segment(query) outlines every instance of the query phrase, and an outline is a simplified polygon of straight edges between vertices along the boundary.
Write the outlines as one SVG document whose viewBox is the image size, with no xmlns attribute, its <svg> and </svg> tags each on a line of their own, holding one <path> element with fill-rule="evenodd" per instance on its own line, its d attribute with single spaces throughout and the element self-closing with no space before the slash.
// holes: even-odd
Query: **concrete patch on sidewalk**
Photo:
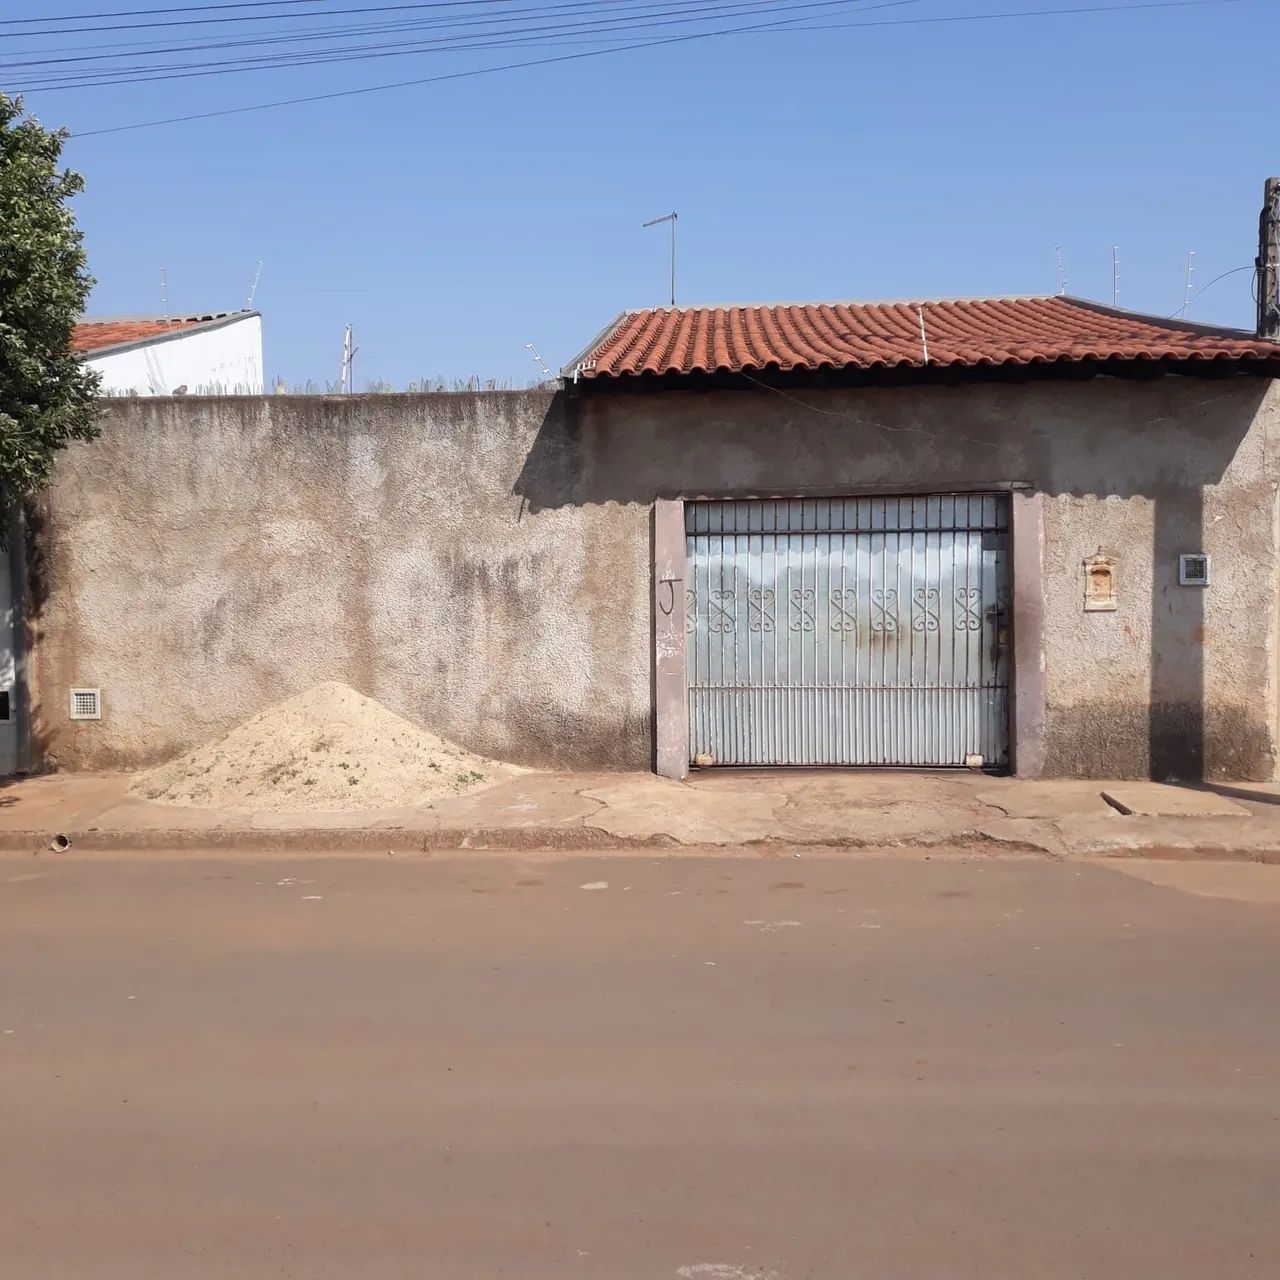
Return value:
<svg viewBox="0 0 1280 1280">
<path fill-rule="evenodd" d="M 483 829 L 487 831 L 533 828 L 560 829 L 576 825 L 601 808 L 600 803 L 581 797 L 582 779 L 571 776 L 526 773 L 519 777 L 426 804 L 367 810 L 285 812 L 281 811 L 221 810 L 129 800 L 102 815 L 103 825 L 124 828 L 226 828 L 259 831 L 315 831 L 391 830 L 422 831 Z"/>
<path fill-rule="evenodd" d="M 1274 827 L 1243 818 L 1221 817 L 1194 818 L 1172 817 L 1113 821 L 1109 819 L 1090 816 L 1056 822 L 1068 854 L 1143 857 L 1229 856 L 1247 860 L 1280 861 L 1280 840 Z"/>
<path fill-rule="evenodd" d="M 71 830 L 98 823 L 99 815 L 119 804 L 127 795 L 133 775 L 122 773 L 96 774 L 52 774 L 9 781 L 4 787 L 3 804 L 0 808 L 0 828 L 30 831 Z"/>
<path fill-rule="evenodd" d="M 899 806 L 888 809 L 854 806 L 811 807 L 793 802 L 779 813 L 772 837 L 783 842 L 828 844 L 856 847 L 890 847 L 914 844 L 922 847 L 971 840 L 976 832 L 979 816 L 963 811 L 942 811 L 924 806 Z"/>
<path fill-rule="evenodd" d="M 149 832 L 173 830 L 204 831 L 228 828 L 248 828 L 252 815 L 250 811 L 236 812 L 224 809 L 213 809 L 170 805 L 129 797 L 82 824 L 88 830 L 119 830 Z M 311 814 L 303 823 L 308 826 Z"/>
<path fill-rule="evenodd" d="M 1101 792 L 1103 799 L 1123 815 L 1141 817 L 1226 817 L 1249 818 L 1249 810 L 1232 800 L 1209 791 L 1189 789 L 1166 784 L 1150 782 L 1133 782 L 1107 785 Z"/>
<path fill-rule="evenodd" d="M 774 835 L 778 840 L 869 847 L 914 844 L 926 846 L 971 840 L 980 821 L 994 817 L 966 784 L 968 779 L 957 775 L 850 772 L 786 779 Z"/>
<path fill-rule="evenodd" d="M 1038 851 L 1056 856 L 1064 856 L 1067 851 L 1062 837 L 1054 823 L 1040 818 L 997 818 L 982 823 L 977 829 L 978 835 L 984 840 L 996 845 L 1007 846 L 1011 849 Z"/>
<path fill-rule="evenodd" d="M 1019 782 L 1008 779 L 1004 784 L 979 793 L 976 798 L 980 803 L 999 809 L 1009 819 L 1055 819 L 1091 815 L 1116 818 L 1120 815 L 1103 799 L 1100 783 L 1069 780 L 1042 782 Z"/>
<path fill-rule="evenodd" d="M 754 787 L 701 788 L 648 775 L 629 775 L 617 782 L 583 791 L 584 798 L 601 802 L 605 807 L 590 818 L 586 824 L 622 838 L 650 838 L 664 836 L 681 845 L 713 845 L 746 843 L 774 837 L 778 832 L 777 813 L 785 798 L 762 781 Z"/>
<path fill-rule="evenodd" d="M 466 794 L 436 802 L 432 809 L 440 825 L 452 829 L 482 827 L 489 829 L 516 829 L 575 826 L 601 810 L 601 802 L 587 797 L 583 791 L 600 776 L 527 773 L 520 777 Z"/>
<path fill-rule="evenodd" d="M 312 830 L 328 832 L 341 831 L 370 831 L 429 830 L 439 826 L 439 821 L 432 809 L 424 806 L 413 806 L 404 808 L 366 811 L 259 812 L 242 816 L 242 825 L 255 832 Z"/>
</svg>

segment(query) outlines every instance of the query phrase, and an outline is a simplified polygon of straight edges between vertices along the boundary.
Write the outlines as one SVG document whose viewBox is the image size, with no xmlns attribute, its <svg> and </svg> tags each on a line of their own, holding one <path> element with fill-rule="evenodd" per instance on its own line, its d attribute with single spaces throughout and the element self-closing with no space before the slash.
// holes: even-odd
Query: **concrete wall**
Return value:
<svg viewBox="0 0 1280 1280">
<path fill-rule="evenodd" d="M 174 331 L 173 335 L 137 344 L 127 349 L 88 358 L 89 365 L 102 374 L 102 389 L 105 394 L 169 395 L 177 388 L 185 385 L 189 393 L 260 395 L 264 390 L 262 324 L 257 313 L 235 318 L 213 327 Z"/>
<path fill-rule="evenodd" d="M 888 492 L 1025 483 L 1043 492 L 1045 629 L 1046 771 L 1063 774 L 1264 777 L 1273 774 L 1277 612 L 1276 457 L 1280 396 L 1259 380 L 1196 381 L 1170 378 L 1146 384 L 1114 381 L 784 394 L 769 391 L 590 396 L 574 404 L 545 393 L 157 401 L 107 404 L 103 440 L 67 455 L 33 536 L 37 734 L 45 755 L 70 768 L 131 766 L 170 755 L 321 679 L 339 678 L 475 750 L 531 764 L 649 768 L 651 761 L 651 507 L 656 497 Z M 1101 549 L 1118 560 L 1119 610 L 1085 614 L 1082 559 Z M 102 685 L 104 720 L 72 725 L 64 714 L 69 684 Z M 1201 549 L 1214 555 L 1214 585 L 1206 591 L 1177 587 L 1177 554 Z"/>
<path fill-rule="evenodd" d="M 1144 383 L 1110 380 L 839 392 L 660 394 L 591 399 L 583 406 L 580 501 L 649 501 L 653 496 L 887 492 L 1022 483 L 1044 494 L 1045 772 L 1099 776 L 1271 777 L 1274 769 L 1277 580 L 1276 495 L 1280 389 L 1258 380 L 1204 381 L 1170 378 Z M 1084 613 L 1083 559 L 1100 549 L 1117 559 L 1119 607 L 1115 613 Z M 1177 555 L 1198 549 L 1213 555 L 1214 583 L 1207 591 L 1177 586 Z M 538 466 L 523 489 L 538 506 Z"/>
<path fill-rule="evenodd" d="M 78 768 L 133 766 L 169 756 L 320 680 L 342 679 L 408 717 L 485 754 L 526 763 L 646 767 L 649 751 L 648 511 L 639 505 L 563 505 L 535 514 L 514 488 L 535 439 L 563 437 L 562 406 L 550 394 L 294 397 L 106 402 L 102 440 L 66 455 L 36 540 L 44 555 L 35 675 L 42 745 L 61 765 Z M 92 724 L 68 722 L 63 705 L 71 683 L 103 687 L 103 720 Z"/>
</svg>

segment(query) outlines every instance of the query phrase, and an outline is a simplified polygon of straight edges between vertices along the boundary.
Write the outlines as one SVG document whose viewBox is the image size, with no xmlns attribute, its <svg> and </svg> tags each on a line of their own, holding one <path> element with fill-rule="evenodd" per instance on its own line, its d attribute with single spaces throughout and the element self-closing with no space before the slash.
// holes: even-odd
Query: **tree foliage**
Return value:
<svg viewBox="0 0 1280 1280">
<path fill-rule="evenodd" d="M 22 102 L 0 94 L 0 501 L 13 502 L 44 487 L 50 478 L 56 453 L 73 441 L 94 439 L 98 376 L 70 350 L 74 326 L 83 313 L 93 281 L 87 272 L 83 242 L 68 201 L 84 188 L 80 174 L 58 168 L 67 131 L 46 129 L 23 111 Z"/>
</svg>

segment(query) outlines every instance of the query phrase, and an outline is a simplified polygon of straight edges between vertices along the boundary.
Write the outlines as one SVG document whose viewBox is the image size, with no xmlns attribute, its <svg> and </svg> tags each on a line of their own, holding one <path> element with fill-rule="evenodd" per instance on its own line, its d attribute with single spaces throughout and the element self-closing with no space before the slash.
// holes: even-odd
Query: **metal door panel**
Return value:
<svg viewBox="0 0 1280 1280">
<path fill-rule="evenodd" d="M 706 753 L 722 764 L 962 765 L 975 754 L 994 767 L 1007 763 L 1008 677 L 1007 499 L 991 494 L 915 498 L 790 500 L 686 504 L 690 755 Z"/>
</svg>

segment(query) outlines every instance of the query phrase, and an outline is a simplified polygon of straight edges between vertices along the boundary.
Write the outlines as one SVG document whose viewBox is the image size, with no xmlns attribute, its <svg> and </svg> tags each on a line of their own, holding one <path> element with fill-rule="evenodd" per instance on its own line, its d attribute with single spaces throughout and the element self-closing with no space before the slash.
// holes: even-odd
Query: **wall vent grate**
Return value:
<svg viewBox="0 0 1280 1280">
<path fill-rule="evenodd" d="M 1201 553 L 1179 555 L 1179 583 L 1183 586 L 1209 586 L 1211 579 L 1211 560 L 1208 555 Z"/>
<path fill-rule="evenodd" d="M 96 688 L 71 688 L 69 700 L 69 714 L 71 720 L 101 720 L 101 697 L 100 690 Z"/>
</svg>

